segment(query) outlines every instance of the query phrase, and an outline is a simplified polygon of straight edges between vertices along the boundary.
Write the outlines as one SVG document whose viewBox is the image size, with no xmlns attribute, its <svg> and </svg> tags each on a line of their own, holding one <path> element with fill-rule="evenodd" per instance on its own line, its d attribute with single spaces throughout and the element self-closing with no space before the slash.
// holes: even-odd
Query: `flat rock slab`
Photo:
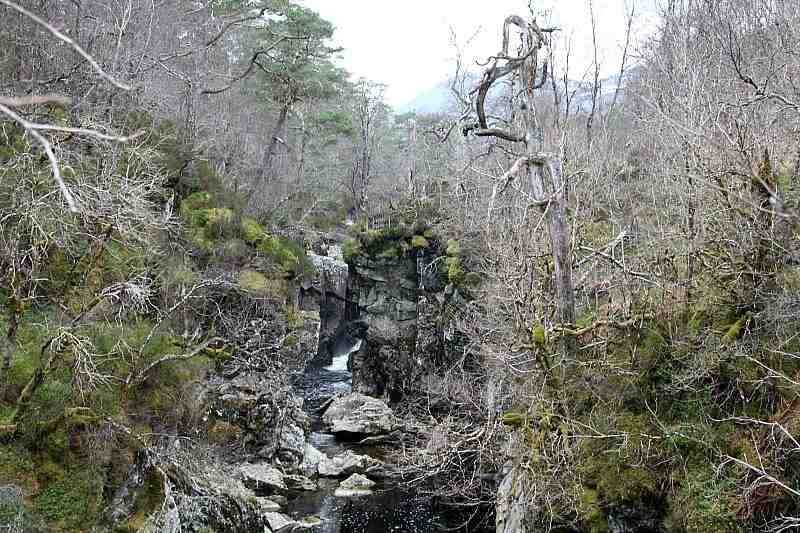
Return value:
<svg viewBox="0 0 800 533">
<path fill-rule="evenodd" d="M 357 473 L 362 474 L 371 469 L 382 466 L 382 462 L 366 455 L 360 455 L 355 453 L 350 450 L 349 450 L 330 458 L 326 456 L 321 459 L 318 464 L 318 472 L 320 476 L 327 477 L 337 477 L 346 476 Z"/>
<path fill-rule="evenodd" d="M 339 487 L 335 490 L 334 495 L 337 497 L 354 497 L 367 496 L 373 494 L 372 488 L 375 486 L 375 483 L 366 477 L 359 474 L 354 474 L 340 483 Z"/>
<path fill-rule="evenodd" d="M 303 475 L 296 474 L 296 475 L 284 475 L 284 481 L 289 490 L 294 491 L 313 491 L 318 489 L 317 485 L 314 481 Z"/>
<path fill-rule="evenodd" d="M 268 524 L 270 529 L 274 533 L 287 533 L 294 530 L 299 525 L 296 521 L 281 513 L 273 512 L 264 513 L 264 517 Z"/>
<path fill-rule="evenodd" d="M 399 423 L 392 410 L 383 401 L 358 393 L 351 393 L 346 395 L 335 397 L 323 414 L 323 421 L 334 434 L 360 435 L 367 436 L 389 433 L 398 427 Z"/>
<path fill-rule="evenodd" d="M 245 463 L 239 467 L 245 486 L 257 492 L 269 492 L 285 493 L 288 489 L 284 480 L 284 476 L 280 471 L 268 464 L 255 464 Z"/>
</svg>

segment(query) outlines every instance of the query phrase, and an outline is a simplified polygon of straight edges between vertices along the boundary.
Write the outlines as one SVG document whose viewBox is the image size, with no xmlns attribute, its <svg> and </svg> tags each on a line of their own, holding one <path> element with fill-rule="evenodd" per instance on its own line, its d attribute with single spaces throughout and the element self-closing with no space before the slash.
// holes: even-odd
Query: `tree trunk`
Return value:
<svg viewBox="0 0 800 533">
<path fill-rule="evenodd" d="M 269 178 L 273 177 L 273 161 L 277 152 L 278 145 L 280 141 L 280 135 L 286 125 L 289 110 L 289 106 L 284 106 L 281 110 L 276 124 L 273 130 L 265 157 L 263 173 L 263 178 Z"/>
<path fill-rule="evenodd" d="M 566 188 L 561 172 L 561 162 L 557 157 L 553 157 L 547 163 L 554 189 L 554 197 L 549 206 L 549 228 L 554 264 L 554 272 L 556 295 L 556 316 L 563 326 L 575 324 L 575 300 L 572 276 L 572 265 L 570 231 L 566 218 L 567 205 Z M 562 358 L 568 362 L 574 361 L 576 340 L 572 335 L 565 334 L 560 337 L 560 349 Z"/>
<path fill-rule="evenodd" d="M 16 308 L 10 312 L 8 331 L 2 340 L 4 342 L 0 346 L 0 354 L 2 354 L 2 365 L 0 368 L 0 384 L 5 384 L 14 356 L 16 344 L 16 339 L 21 313 Z"/>
</svg>

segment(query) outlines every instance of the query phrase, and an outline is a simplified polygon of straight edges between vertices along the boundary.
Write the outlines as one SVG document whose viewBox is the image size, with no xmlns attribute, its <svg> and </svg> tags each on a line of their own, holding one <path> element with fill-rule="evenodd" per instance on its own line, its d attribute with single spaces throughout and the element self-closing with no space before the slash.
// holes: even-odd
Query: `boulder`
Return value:
<svg viewBox="0 0 800 533">
<path fill-rule="evenodd" d="M 337 497 L 352 497 L 367 496 L 373 494 L 372 487 L 375 487 L 375 482 L 359 474 L 354 474 L 340 483 L 339 487 L 335 490 L 334 495 Z"/>
<path fill-rule="evenodd" d="M 318 489 L 317 484 L 306 476 L 294 474 L 296 475 L 284 475 L 284 481 L 289 490 L 294 491 L 313 491 Z"/>
<path fill-rule="evenodd" d="M 391 432 L 399 426 L 398 420 L 385 402 L 374 398 L 357 393 L 352 393 L 336 397 L 327 408 L 323 415 L 323 421 L 334 434 L 355 435 L 361 435 L 366 436 L 383 434 Z"/>
<path fill-rule="evenodd" d="M 300 464 L 304 456 L 306 435 L 303 427 L 294 421 L 289 421 L 283 425 L 280 434 L 277 456 L 282 463 L 295 464 Z"/>
<path fill-rule="evenodd" d="M 281 506 L 277 503 L 269 498 L 261 497 L 256 497 L 259 507 L 263 513 L 272 512 L 276 512 L 280 510 Z"/>
<path fill-rule="evenodd" d="M 263 515 L 270 529 L 274 533 L 287 533 L 294 530 L 298 524 L 297 522 L 286 515 L 276 512 L 268 512 Z"/>
<path fill-rule="evenodd" d="M 346 476 L 357 473 L 362 474 L 373 468 L 381 467 L 381 462 L 367 455 L 360 455 L 348 450 L 331 458 L 326 456 L 322 458 L 318 465 L 318 472 L 320 476 L 327 477 L 335 477 Z"/>
<path fill-rule="evenodd" d="M 287 492 L 288 488 L 284 480 L 284 476 L 280 471 L 268 464 L 251 464 L 247 463 L 240 466 L 239 470 L 242 476 L 245 486 L 253 490 L 258 493 L 283 493 Z"/>
<path fill-rule="evenodd" d="M 304 447 L 303 459 L 300 468 L 301 472 L 308 477 L 316 475 L 318 472 L 318 464 L 327 456 L 308 443 L 306 443 Z"/>
<path fill-rule="evenodd" d="M 321 526 L 323 522 L 322 519 L 316 516 L 310 516 L 304 518 L 298 522 L 298 528 L 303 529 L 313 529 Z"/>
</svg>

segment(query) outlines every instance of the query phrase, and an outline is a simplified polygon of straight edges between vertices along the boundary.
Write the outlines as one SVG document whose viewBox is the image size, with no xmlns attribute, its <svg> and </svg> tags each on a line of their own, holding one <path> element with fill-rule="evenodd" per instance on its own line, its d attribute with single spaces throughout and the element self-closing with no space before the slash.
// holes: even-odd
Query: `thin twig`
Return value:
<svg viewBox="0 0 800 533">
<path fill-rule="evenodd" d="M 71 47 L 87 61 L 100 76 L 114 86 L 122 90 L 129 91 L 133 88 L 118 81 L 110 75 L 106 73 L 96 60 L 78 44 L 71 38 L 60 31 L 43 19 L 24 8 L 9 0 L 0 0 L 0 5 L 4 5 L 30 19 L 44 28 L 57 38 Z"/>
</svg>

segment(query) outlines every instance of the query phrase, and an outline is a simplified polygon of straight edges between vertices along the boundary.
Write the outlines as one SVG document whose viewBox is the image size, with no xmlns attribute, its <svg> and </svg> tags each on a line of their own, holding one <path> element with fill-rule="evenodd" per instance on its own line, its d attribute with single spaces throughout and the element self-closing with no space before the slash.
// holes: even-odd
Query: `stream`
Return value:
<svg viewBox="0 0 800 533">
<path fill-rule="evenodd" d="M 340 498 L 333 495 L 341 480 L 324 478 L 318 478 L 319 490 L 302 493 L 289 500 L 287 510 L 291 517 L 298 520 L 310 516 L 320 517 L 322 524 L 311 531 L 322 533 L 382 533 L 386 532 L 429 533 L 441 530 L 436 527 L 437 519 L 432 500 L 428 497 L 421 497 L 399 488 L 390 481 L 386 485 L 378 479 L 373 495 L 354 498 Z M 320 407 L 333 395 L 351 390 L 351 374 L 347 368 L 350 354 L 358 349 L 360 341 L 357 345 L 340 351 L 332 359 L 311 361 L 304 375 L 294 383 L 296 393 L 304 397 L 304 408 L 312 421 L 309 442 L 322 453 L 333 456 L 351 448 L 354 453 L 370 455 L 381 460 L 382 454 L 380 448 L 339 441 L 333 434 L 327 432 L 321 420 Z"/>
</svg>

